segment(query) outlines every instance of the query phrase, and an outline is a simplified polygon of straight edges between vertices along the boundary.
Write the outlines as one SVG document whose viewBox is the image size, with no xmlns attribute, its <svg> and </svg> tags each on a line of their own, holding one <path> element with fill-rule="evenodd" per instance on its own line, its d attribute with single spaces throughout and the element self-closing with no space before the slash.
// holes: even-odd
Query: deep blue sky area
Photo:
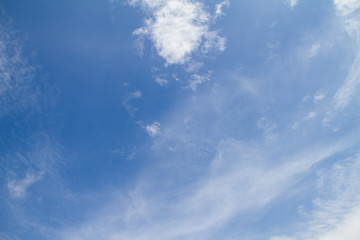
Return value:
<svg viewBox="0 0 360 240">
<path fill-rule="evenodd" d="M 214 240 L 315 240 L 360 239 L 358 224 L 360 220 L 360 130 L 360 3 L 356 0 L 273 0 L 269 1 L 201 0 L 163 0 L 45 1 L 6 0 L 0 2 L 0 240 L 34 239 L 75 240 Z"/>
</svg>

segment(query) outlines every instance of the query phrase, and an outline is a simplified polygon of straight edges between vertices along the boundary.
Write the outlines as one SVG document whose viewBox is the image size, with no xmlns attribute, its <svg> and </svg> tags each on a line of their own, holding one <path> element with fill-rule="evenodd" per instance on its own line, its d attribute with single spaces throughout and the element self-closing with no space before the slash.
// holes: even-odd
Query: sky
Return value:
<svg viewBox="0 0 360 240">
<path fill-rule="evenodd" d="M 49 1 L 1 0 L 0 5 L 0 240 L 7 240 L 231 240 L 360 240 L 360 55 L 360 1 L 356 0 L 148 0 L 81 0 Z"/>
</svg>

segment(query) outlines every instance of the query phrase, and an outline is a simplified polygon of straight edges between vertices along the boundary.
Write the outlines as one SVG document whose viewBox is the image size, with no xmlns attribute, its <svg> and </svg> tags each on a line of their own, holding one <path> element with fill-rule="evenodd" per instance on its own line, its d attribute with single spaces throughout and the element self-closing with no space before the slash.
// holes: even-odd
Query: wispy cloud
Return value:
<svg viewBox="0 0 360 240">
<path fill-rule="evenodd" d="M 37 174 L 31 173 L 27 173 L 25 177 L 21 179 L 13 179 L 8 182 L 7 186 L 10 193 L 12 197 L 19 198 L 24 198 L 26 194 L 27 189 L 33 184 L 42 179 L 42 175 L 41 173 Z"/>
<path fill-rule="evenodd" d="M 360 86 L 360 43 L 359 39 L 360 33 L 360 19 L 359 15 L 360 7 L 360 2 L 356 0 L 334 0 L 334 4 L 337 11 L 345 28 L 348 32 L 356 41 L 356 46 L 352 46 L 356 52 L 355 56 L 355 60 L 349 68 L 348 76 L 341 87 L 339 88 L 334 97 L 335 107 L 337 109 L 342 109 L 348 105 L 351 101 L 354 96 L 359 92 Z"/>
<path fill-rule="evenodd" d="M 358 93 L 360 89 L 360 51 L 358 50 L 357 49 L 358 52 L 355 60 L 351 66 L 349 70 L 348 76 L 346 78 L 343 84 L 337 91 L 334 97 L 334 102 L 336 110 L 337 109 L 342 109 L 346 107 L 346 106 L 350 104 L 352 99 L 357 96 L 356 93 Z"/>
<path fill-rule="evenodd" d="M 321 45 L 319 44 L 312 44 L 311 48 L 308 50 L 306 55 L 308 58 L 312 58 L 316 56 L 318 53 L 321 47 Z"/>
<path fill-rule="evenodd" d="M 135 114 L 138 109 L 131 104 L 131 101 L 142 98 L 142 94 L 141 91 L 137 90 L 135 91 L 130 93 L 125 96 L 122 101 L 123 106 L 124 106 L 130 115 L 130 116 L 134 117 Z"/>
<path fill-rule="evenodd" d="M 338 161 L 329 168 L 324 168 L 318 172 L 318 185 L 319 196 L 313 200 L 313 209 L 305 215 L 306 223 L 304 228 L 292 237 L 295 239 L 321 240 L 344 239 L 355 240 L 360 237 L 360 231 L 357 226 L 360 219 L 360 207 L 359 209 L 360 193 L 358 186 L 360 183 L 359 173 L 360 169 L 360 156 L 358 154 L 350 158 Z"/>
<path fill-rule="evenodd" d="M 322 92 L 324 91 L 320 90 L 313 96 L 313 101 L 316 103 L 318 103 L 322 101 L 326 98 L 326 95 Z"/>
<path fill-rule="evenodd" d="M 88 221 L 76 229 L 69 228 L 61 230 L 62 237 L 59 239 L 95 239 L 99 238 L 106 239 L 128 239 L 143 240 L 157 238 L 167 240 L 180 238 L 184 239 L 203 238 L 214 232 L 232 219 L 240 219 L 246 216 L 246 212 L 257 212 L 280 197 L 282 193 L 295 183 L 315 164 L 331 156 L 343 148 L 337 144 L 332 147 L 304 149 L 293 155 L 283 156 L 280 162 L 276 163 L 271 160 L 265 150 L 256 147 L 252 147 L 233 139 L 220 141 L 217 147 L 217 153 L 210 165 L 206 174 L 198 179 L 196 183 L 185 186 L 173 186 L 171 191 L 162 192 L 157 185 L 150 186 L 146 176 L 141 182 L 145 183 L 146 189 L 138 188 L 129 200 L 128 204 L 124 203 L 115 207 L 111 204 L 111 211 L 104 209 L 96 213 L 97 218 Z M 166 173 L 161 180 L 167 182 Z M 114 203 L 120 200 L 116 197 Z"/>
<path fill-rule="evenodd" d="M 140 38 L 147 37 L 152 41 L 159 55 L 165 60 L 167 65 L 174 64 L 183 64 L 191 59 L 191 55 L 195 53 L 200 46 L 202 53 L 207 53 L 213 50 L 222 52 L 225 48 L 225 42 L 224 38 L 219 36 L 217 32 L 209 30 L 211 22 L 211 15 L 205 9 L 202 3 L 197 1 L 179 0 L 161 0 L 155 1 L 139 0 L 137 1 L 130 1 L 131 5 L 135 6 L 139 5 L 149 13 L 149 18 L 145 20 L 144 26 L 134 31 L 134 34 Z"/>
<path fill-rule="evenodd" d="M 37 101 L 39 94 L 36 87 L 33 82 L 33 80 L 35 73 L 35 68 L 29 64 L 28 60 L 24 55 L 23 50 L 21 45 L 16 37 L 16 33 L 12 28 L 10 24 L 3 15 L 4 13 L 0 10 L 0 118 L 12 111 L 16 111 L 30 106 L 34 106 Z"/>
<path fill-rule="evenodd" d="M 268 119 L 264 117 L 263 117 L 257 121 L 257 126 L 261 129 L 263 129 L 264 133 L 264 137 L 266 141 L 270 141 L 275 140 L 278 136 L 278 135 L 275 130 L 276 130 L 277 126 L 277 125 L 273 123 L 273 122 Z"/>
<path fill-rule="evenodd" d="M 203 75 L 197 74 L 193 74 L 188 81 L 188 85 L 187 88 L 189 88 L 194 91 L 196 91 L 199 85 L 204 84 L 202 83 L 206 82 L 210 80 L 210 78 L 209 74 Z"/>
</svg>

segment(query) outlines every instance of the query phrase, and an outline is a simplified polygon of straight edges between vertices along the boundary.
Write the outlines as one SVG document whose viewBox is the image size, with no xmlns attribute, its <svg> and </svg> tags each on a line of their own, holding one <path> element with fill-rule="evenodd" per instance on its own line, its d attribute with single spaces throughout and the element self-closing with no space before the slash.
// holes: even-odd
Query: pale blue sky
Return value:
<svg viewBox="0 0 360 240">
<path fill-rule="evenodd" d="M 356 0 L 323 0 L 217 1 L 183 0 L 37 1 L 5 0 L 0 5 L 0 239 L 108 240 L 314 240 L 360 240 L 358 224 L 360 220 L 360 97 L 360 2 Z"/>
</svg>

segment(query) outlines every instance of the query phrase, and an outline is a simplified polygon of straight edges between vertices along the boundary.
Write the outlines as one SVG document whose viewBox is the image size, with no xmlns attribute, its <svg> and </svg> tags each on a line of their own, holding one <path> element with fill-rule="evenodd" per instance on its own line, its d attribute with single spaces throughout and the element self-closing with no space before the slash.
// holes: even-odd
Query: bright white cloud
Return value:
<svg viewBox="0 0 360 240">
<path fill-rule="evenodd" d="M 145 127 L 146 132 L 152 137 L 154 137 L 160 135 L 161 135 L 160 123 L 155 121 L 153 124 L 147 125 Z"/>
<path fill-rule="evenodd" d="M 140 5 L 150 13 L 151 17 L 145 20 L 144 26 L 134 31 L 134 35 L 141 37 L 148 36 L 153 43 L 158 53 L 166 62 L 166 64 L 183 64 L 190 59 L 192 54 L 202 45 L 202 51 L 208 53 L 210 50 L 223 51 L 225 47 L 225 40 L 216 33 L 209 30 L 211 19 L 210 15 L 206 12 L 202 3 L 196 1 L 182 0 L 159 0 L 155 1 L 141 0 L 129 2 L 133 5 Z"/>
</svg>

